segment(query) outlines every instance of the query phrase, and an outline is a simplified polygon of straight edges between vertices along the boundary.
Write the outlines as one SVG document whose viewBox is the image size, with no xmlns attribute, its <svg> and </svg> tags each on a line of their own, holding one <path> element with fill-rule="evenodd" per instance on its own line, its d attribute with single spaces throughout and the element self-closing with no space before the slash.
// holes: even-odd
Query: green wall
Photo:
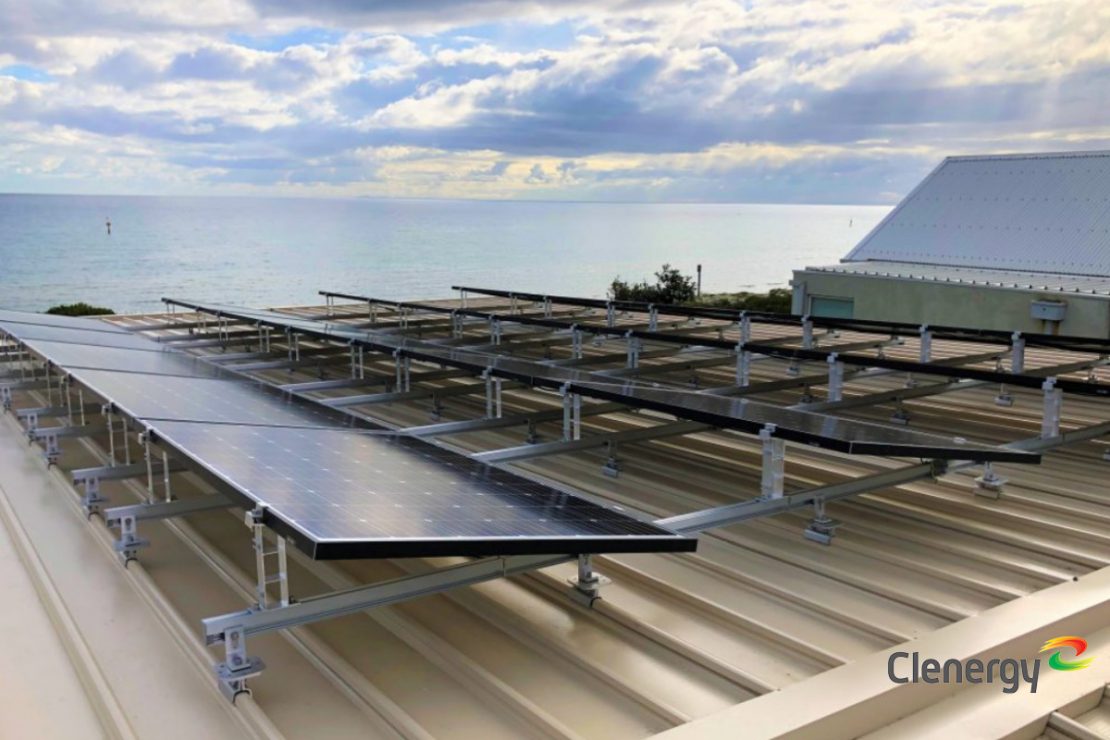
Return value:
<svg viewBox="0 0 1110 740">
<path fill-rule="evenodd" d="M 854 299 L 854 318 L 970 327 L 1036 333 L 1044 331 L 1043 323 L 1030 317 L 1032 300 L 1063 301 L 1067 303 L 1066 315 L 1058 331 L 1062 334 L 1110 338 L 1110 297 L 941 283 L 874 276 L 801 271 L 794 272 L 794 312 L 803 314 L 807 308 L 806 296 L 825 296 Z"/>
</svg>

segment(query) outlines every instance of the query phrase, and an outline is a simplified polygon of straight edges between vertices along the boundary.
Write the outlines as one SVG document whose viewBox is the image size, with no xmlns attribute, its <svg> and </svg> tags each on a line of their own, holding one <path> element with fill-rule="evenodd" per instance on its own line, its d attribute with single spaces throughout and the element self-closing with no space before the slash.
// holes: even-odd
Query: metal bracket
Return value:
<svg viewBox="0 0 1110 740">
<path fill-rule="evenodd" d="M 100 481 L 99 477 L 89 477 L 84 479 L 84 494 L 81 500 L 83 509 L 88 519 L 95 515 L 102 515 L 102 505 L 108 502 L 108 498 L 102 495 L 100 489 Z"/>
<path fill-rule="evenodd" d="M 997 499 L 1007 480 L 996 473 L 989 461 L 983 464 L 983 474 L 975 479 L 977 486 L 975 492 L 978 495 L 993 499 Z"/>
<path fill-rule="evenodd" d="M 607 476 L 615 478 L 619 477 L 622 467 L 621 462 L 617 454 L 617 450 L 618 444 L 614 441 L 607 442 L 607 458 L 602 467 L 602 472 Z"/>
<path fill-rule="evenodd" d="M 596 573 L 592 567 L 592 556 L 588 554 L 579 554 L 577 562 L 578 573 L 576 578 L 568 579 L 568 584 L 572 587 L 571 596 L 590 609 L 600 597 L 600 588 L 612 581 Z"/>
<path fill-rule="evenodd" d="M 814 499 L 814 516 L 803 533 L 805 538 L 823 545 L 830 545 L 837 529 L 842 523 L 829 517 L 826 512 L 824 499 Z"/>
<path fill-rule="evenodd" d="M 215 670 L 219 687 L 226 698 L 233 703 L 240 694 L 251 694 L 246 681 L 261 674 L 266 664 L 259 658 L 247 655 L 245 630 L 241 627 L 225 630 L 223 637 L 225 648 L 225 661 L 216 665 Z"/>
</svg>

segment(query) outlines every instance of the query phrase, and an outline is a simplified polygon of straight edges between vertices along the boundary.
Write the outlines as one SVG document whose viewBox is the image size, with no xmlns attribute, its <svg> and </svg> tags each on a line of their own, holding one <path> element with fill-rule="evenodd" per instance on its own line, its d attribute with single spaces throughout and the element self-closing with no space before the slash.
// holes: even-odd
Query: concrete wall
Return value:
<svg viewBox="0 0 1110 740">
<path fill-rule="evenodd" d="M 1110 297 L 1040 291 L 950 284 L 886 277 L 800 271 L 794 273 L 793 312 L 801 314 L 809 310 L 809 296 L 850 298 L 854 300 L 854 318 L 1020 331 L 1037 333 L 1045 331 L 1043 323 L 1030 316 L 1031 303 L 1035 300 L 1065 301 L 1067 305 L 1066 316 L 1059 328 L 1059 334 L 1110 338 Z"/>
</svg>

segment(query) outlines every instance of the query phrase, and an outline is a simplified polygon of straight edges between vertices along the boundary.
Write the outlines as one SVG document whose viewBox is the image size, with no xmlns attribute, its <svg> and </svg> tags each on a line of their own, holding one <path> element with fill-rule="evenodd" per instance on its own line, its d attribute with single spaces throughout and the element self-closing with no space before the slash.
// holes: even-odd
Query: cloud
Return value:
<svg viewBox="0 0 1110 740">
<path fill-rule="evenodd" d="M 187 5 L 161 0 L 138 4 L 125 0 L 28 3 L 0 2 L 0 180 L 0 190 L 70 189 L 157 192 L 277 192 L 511 198 L 515 197 L 846 202 L 890 202 L 946 153 L 1105 147 L 1110 141 L 1105 120 L 1110 77 L 1110 6 L 1094 0 L 1025 4 L 1003 0 L 833 4 L 798 1 L 632 0 L 605 3 L 490 0 L 364 3 L 353 0 L 197 0 Z"/>
</svg>

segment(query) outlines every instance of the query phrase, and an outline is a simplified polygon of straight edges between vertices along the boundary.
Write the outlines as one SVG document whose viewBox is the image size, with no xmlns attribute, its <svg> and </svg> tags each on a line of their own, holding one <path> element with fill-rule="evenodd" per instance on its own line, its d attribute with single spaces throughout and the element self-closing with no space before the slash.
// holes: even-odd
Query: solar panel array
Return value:
<svg viewBox="0 0 1110 740">
<path fill-rule="evenodd" d="M 719 427 L 754 433 L 769 424 L 775 425 L 777 437 L 848 453 L 984 461 L 1037 462 L 1036 454 L 990 445 L 979 444 L 958 438 L 852 420 L 819 413 L 787 409 L 772 404 L 647 385 L 635 380 L 620 382 L 591 372 L 461 348 L 446 347 L 431 342 L 355 329 L 342 323 L 295 318 L 276 312 L 225 305 L 182 303 L 197 309 L 335 340 L 362 342 L 381 351 L 401 350 L 408 356 L 453 367 L 464 368 L 478 374 L 488 369 L 497 376 L 551 389 L 563 388 L 592 397 L 656 410 Z"/>
<path fill-rule="evenodd" d="M 142 425 L 193 470 L 227 491 L 246 507 L 265 506 L 264 522 L 291 538 L 304 552 L 319 559 L 504 554 L 561 554 L 693 550 L 697 542 L 630 516 L 618 507 L 605 506 L 441 449 L 419 439 L 399 437 L 371 424 L 241 378 L 224 374 L 158 343 L 93 320 L 39 321 L 41 315 L 0 312 L 0 328 Z"/>
</svg>

